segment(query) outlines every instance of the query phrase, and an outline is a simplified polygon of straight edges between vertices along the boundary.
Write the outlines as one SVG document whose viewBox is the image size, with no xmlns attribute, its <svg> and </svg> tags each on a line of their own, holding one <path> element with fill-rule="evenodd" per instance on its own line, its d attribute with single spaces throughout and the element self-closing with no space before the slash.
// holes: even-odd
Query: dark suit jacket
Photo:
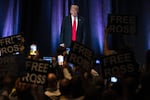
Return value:
<svg viewBox="0 0 150 100">
<path fill-rule="evenodd" d="M 66 16 L 63 21 L 62 23 L 60 37 L 60 43 L 65 43 L 66 48 L 67 47 L 70 47 L 72 40 L 72 25 L 71 16 Z M 84 44 L 85 40 L 85 19 L 83 17 L 79 16 L 78 17 L 78 22 L 77 31 L 76 35 L 77 39 L 76 41 L 80 43 Z"/>
</svg>

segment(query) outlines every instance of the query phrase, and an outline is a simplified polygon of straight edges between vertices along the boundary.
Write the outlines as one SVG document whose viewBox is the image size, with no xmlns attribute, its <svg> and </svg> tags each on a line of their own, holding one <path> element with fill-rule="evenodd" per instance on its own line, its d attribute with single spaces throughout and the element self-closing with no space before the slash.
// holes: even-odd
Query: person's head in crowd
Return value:
<svg viewBox="0 0 150 100">
<path fill-rule="evenodd" d="M 64 79 L 60 80 L 60 91 L 62 95 L 68 98 L 70 98 L 72 95 L 71 90 L 72 92 L 71 81 L 69 79 L 63 78 Z"/>
<path fill-rule="evenodd" d="M 101 94 L 102 93 L 98 90 L 100 89 L 97 89 L 97 87 L 94 83 L 93 85 L 93 80 L 89 81 L 88 81 L 85 83 L 86 87 L 84 87 L 84 92 L 85 100 L 100 100 L 98 99 Z M 86 85 L 87 84 L 89 85 Z M 88 87 L 88 88 L 87 89 L 87 87 Z"/>
<path fill-rule="evenodd" d="M 77 98 L 83 96 L 84 94 L 83 86 L 82 79 L 80 75 L 75 75 L 72 79 L 71 81 L 72 85 L 72 94 L 73 98 Z"/>
<path fill-rule="evenodd" d="M 79 10 L 79 6 L 76 4 L 72 4 L 70 9 L 70 13 L 72 16 L 77 17 L 78 15 Z"/>
<path fill-rule="evenodd" d="M 16 80 L 14 76 L 14 75 L 8 73 L 4 76 L 3 81 L 3 86 L 9 90 L 11 90 L 13 87 L 15 83 L 15 79 Z"/>
<path fill-rule="evenodd" d="M 3 87 L 2 87 L 2 91 L 0 92 L 1 94 L 0 95 L 3 95 L 2 98 L 5 98 L 10 95 L 9 94 L 13 88 L 15 83 L 15 80 L 14 77 L 11 74 L 7 74 L 4 76 L 3 81 L 1 81 L 3 85 Z M 5 96 L 6 96 L 6 97 Z M 1 99 L 0 100 L 1 100 Z M 3 99 L 2 99 L 3 100 Z M 7 99 L 6 99 L 7 100 Z"/>
<path fill-rule="evenodd" d="M 85 81 L 87 82 L 83 85 L 86 85 L 86 87 L 84 86 L 85 100 L 102 100 L 100 98 L 102 94 L 105 89 L 104 79 L 102 77 L 98 76 L 97 77 L 93 77 L 93 78 L 89 80 L 91 81 Z"/>
<path fill-rule="evenodd" d="M 16 93 L 18 100 L 34 100 L 34 98 L 31 92 L 32 90 L 32 85 L 31 84 L 22 82 L 20 76 L 16 81 L 15 85 Z"/>
<path fill-rule="evenodd" d="M 103 89 L 105 86 L 103 77 L 99 76 L 93 78 L 94 82 L 94 84 L 98 87 L 96 88 Z"/>
<path fill-rule="evenodd" d="M 51 91 L 53 91 L 57 90 L 57 78 L 55 74 L 53 73 L 49 73 L 47 79 L 48 81 L 47 88 L 50 88 Z"/>
<path fill-rule="evenodd" d="M 12 75 L 6 74 L 3 79 L 3 81 L 4 85 L 8 85 L 7 86 L 12 83 L 12 79 L 13 80 L 11 76 Z"/>
<path fill-rule="evenodd" d="M 109 89 L 105 89 L 102 94 L 101 99 L 102 100 L 118 100 L 118 94 L 113 90 Z"/>
<path fill-rule="evenodd" d="M 60 90 L 59 90 L 57 82 L 57 78 L 55 74 L 53 73 L 48 73 L 47 80 L 47 87 L 45 89 L 45 93 L 44 91 L 45 97 L 46 95 L 49 99 L 47 100 L 51 99 L 49 100 L 58 100 L 58 99 L 61 94 Z"/>
<path fill-rule="evenodd" d="M 31 86 L 30 84 L 25 83 L 21 82 L 21 78 L 18 78 L 15 82 L 15 87 L 18 92 L 21 92 L 30 90 Z"/>
</svg>

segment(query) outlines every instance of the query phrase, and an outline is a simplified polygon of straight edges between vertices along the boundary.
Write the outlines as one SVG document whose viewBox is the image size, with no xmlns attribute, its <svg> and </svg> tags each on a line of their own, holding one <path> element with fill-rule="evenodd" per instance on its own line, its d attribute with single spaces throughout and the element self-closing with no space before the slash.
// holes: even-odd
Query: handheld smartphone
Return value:
<svg viewBox="0 0 150 100">
<path fill-rule="evenodd" d="M 97 58 L 95 63 L 97 64 L 100 64 L 100 60 L 98 59 Z"/>
<path fill-rule="evenodd" d="M 63 65 L 64 59 L 65 58 L 61 55 L 58 55 L 57 57 L 58 65 Z"/>
<path fill-rule="evenodd" d="M 111 82 L 113 83 L 115 83 L 119 80 L 115 77 L 111 77 Z"/>
<path fill-rule="evenodd" d="M 36 54 L 37 50 L 37 45 L 36 44 L 32 44 L 31 46 L 30 44 L 30 55 L 38 55 Z"/>
</svg>

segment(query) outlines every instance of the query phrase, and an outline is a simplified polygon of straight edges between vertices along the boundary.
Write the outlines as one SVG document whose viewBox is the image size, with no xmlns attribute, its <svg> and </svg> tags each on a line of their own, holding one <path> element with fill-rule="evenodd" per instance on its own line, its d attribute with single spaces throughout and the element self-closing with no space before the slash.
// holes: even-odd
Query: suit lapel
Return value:
<svg viewBox="0 0 150 100">
<path fill-rule="evenodd" d="M 78 32 L 79 30 L 79 28 L 81 24 L 81 20 L 79 16 L 78 17 L 78 21 L 77 32 L 76 34 L 80 33 Z M 77 34 L 77 36 L 78 36 L 78 35 Z"/>
<path fill-rule="evenodd" d="M 69 17 L 69 27 L 72 33 L 72 20 L 70 15 Z"/>
</svg>

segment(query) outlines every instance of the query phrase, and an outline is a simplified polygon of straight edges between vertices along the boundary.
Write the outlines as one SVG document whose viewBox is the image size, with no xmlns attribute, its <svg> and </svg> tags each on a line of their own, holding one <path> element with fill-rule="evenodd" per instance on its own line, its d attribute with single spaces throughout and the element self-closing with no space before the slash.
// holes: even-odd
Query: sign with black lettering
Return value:
<svg viewBox="0 0 150 100">
<path fill-rule="evenodd" d="M 108 26 L 107 26 L 109 30 L 109 33 L 114 33 L 115 35 L 115 33 L 130 34 L 136 34 L 137 30 L 137 17 L 136 16 L 128 15 L 117 15 L 109 14 L 108 17 Z"/>
<path fill-rule="evenodd" d="M 93 65 L 93 58 L 94 52 L 93 51 L 82 44 L 76 42 L 72 42 L 70 50 L 69 57 L 68 61 L 72 63 L 81 67 L 92 67 Z"/>
<path fill-rule="evenodd" d="M 0 77 L 1 77 L 6 75 L 7 74 L 11 75 L 15 77 L 17 77 L 22 74 L 20 73 L 23 72 L 24 58 L 22 55 L 8 55 L 6 56 L 1 56 L 0 59 L 0 74 L 1 72 Z"/>
<path fill-rule="evenodd" d="M 112 76 L 117 76 L 134 73 L 138 72 L 139 67 L 134 58 L 134 57 L 133 53 L 128 52 L 126 53 L 116 54 L 108 56 L 106 56 L 102 57 L 101 61 L 102 67 L 102 73 L 105 78 L 108 78 Z"/>
<path fill-rule="evenodd" d="M 9 37 L 0 38 L 0 54 L 1 56 L 15 53 L 19 52 L 24 50 L 24 39 L 22 35 L 23 34 L 16 34 L 18 35 L 7 36 Z"/>
<path fill-rule="evenodd" d="M 44 85 L 45 84 L 47 79 L 47 75 L 49 68 L 50 65 L 48 61 L 40 60 L 38 60 L 26 59 L 25 63 L 26 71 L 25 75 L 22 77 L 22 82 L 31 83 L 31 84 Z"/>
</svg>

